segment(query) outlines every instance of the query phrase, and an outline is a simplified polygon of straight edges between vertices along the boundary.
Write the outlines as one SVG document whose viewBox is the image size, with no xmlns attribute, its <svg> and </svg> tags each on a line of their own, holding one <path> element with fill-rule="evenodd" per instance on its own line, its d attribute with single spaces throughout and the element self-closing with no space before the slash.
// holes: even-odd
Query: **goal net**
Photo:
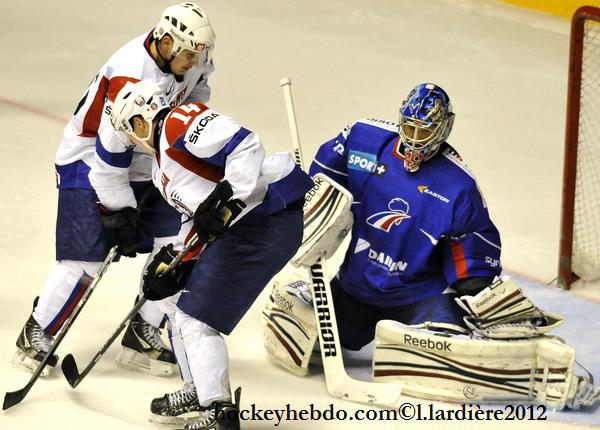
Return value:
<svg viewBox="0 0 600 430">
<path fill-rule="evenodd" d="M 580 278 L 588 283 L 600 279 L 600 9 L 584 5 L 575 12 L 571 26 L 571 32 L 567 110 L 561 226 L 559 270 L 559 284 L 567 290 L 573 282 Z"/>
</svg>

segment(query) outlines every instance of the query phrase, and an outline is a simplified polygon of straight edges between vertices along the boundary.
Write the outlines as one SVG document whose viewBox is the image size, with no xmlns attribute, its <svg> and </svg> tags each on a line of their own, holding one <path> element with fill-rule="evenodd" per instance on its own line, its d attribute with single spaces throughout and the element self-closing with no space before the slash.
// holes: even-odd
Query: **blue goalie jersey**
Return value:
<svg viewBox="0 0 600 430">
<path fill-rule="evenodd" d="M 452 147 L 445 142 L 434 157 L 421 165 L 418 171 L 410 173 L 404 169 L 397 124 L 381 120 L 369 119 L 355 122 L 336 137 L 321 146 L 310 169 L 311 175 L 321 172 L 348 189 L 354 197 L 353 211 L 354 221 L 350 245 L 338 275 L 343 289 L 358 300 L 377 306 L 392 306 L 410 304 L 441 293 L 458 280 L 470 277 L 494 277 L 501 273 L 500 257 L 501 249 L 499 233 L 490 219 L 486 205 L 473 175 Z"/>
</svg>

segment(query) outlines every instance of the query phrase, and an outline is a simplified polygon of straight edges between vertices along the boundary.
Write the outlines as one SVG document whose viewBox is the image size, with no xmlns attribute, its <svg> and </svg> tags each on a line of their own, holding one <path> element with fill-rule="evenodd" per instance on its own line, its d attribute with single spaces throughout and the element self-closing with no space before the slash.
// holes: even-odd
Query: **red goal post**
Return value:
<svg viewBox="0 0 600 430">
<path fill-rule="evenodd" d="M 579 279 L 589 282 L 600 280 L 600 9 L 589 6 L 583 6 L 576 11 L 572 19 L 571 30 L 564 161 L 558 281 L 561 287 L 569 289 L 572 283 Z"/>
</svg>

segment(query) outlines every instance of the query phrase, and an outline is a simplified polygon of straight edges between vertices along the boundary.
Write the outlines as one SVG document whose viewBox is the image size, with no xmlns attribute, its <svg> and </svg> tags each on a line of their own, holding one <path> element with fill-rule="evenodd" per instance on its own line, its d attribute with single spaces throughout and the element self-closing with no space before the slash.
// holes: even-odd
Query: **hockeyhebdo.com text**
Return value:
<svg viewBox="0 0 600 430">
<path fill-rule="evenodd" d="M 505 421 L 546 420 L 547 407 L 540 405 L 505 405 L 492 408 L 471 404 L 464 404 L 453 407 L 447 405 L 442 406 L 433 403 L 425 404 L 414 404 L 406 401 L 400 405 L 398 409 L 377 409 L 373 408 L 348 411 L 333 404 L 329 404 L 327 408 L 318 408 L 312 403 L 305 408 L 299 408 L 286 404 L 284 408 L 278 409 L 259 409 L 256 404 L 251 404 L 249 408 L 240 409 L 239 418 L 243 421 L 270 421 L 275 428 L 286 422 L 311 421 L 379 421 L 383 422 L 396 421 Z"/>
</svg>

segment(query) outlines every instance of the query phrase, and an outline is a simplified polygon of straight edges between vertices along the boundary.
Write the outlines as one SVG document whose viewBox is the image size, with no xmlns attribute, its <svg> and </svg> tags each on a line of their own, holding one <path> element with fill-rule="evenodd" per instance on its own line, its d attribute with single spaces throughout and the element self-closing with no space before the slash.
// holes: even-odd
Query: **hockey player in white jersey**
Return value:
<svg viewBox="0 0 600 430">
<path fill-rule="evenodd" d="M 148 78 L 162 88 L 169 103 L 175 107 L 185 100 L 206 102 L 211 94 L 206 79 L 213 72 L 212 55 L 215 35 L 204 11 L 191 2 L 167 7 L 154 29 L 134 39 L 115 52 L 96 75 L 82 97 L 64 131 L 55 161 L 58 192 L 58 211 L 56 231 L 56 265 L 48 277 L 38 300 L 17 341 L 17 353 L 13 361 L 33 371 L 48 349 L 53 338 L 77 303 L 112 246 L 118 244 L 120 255 L 133 257 L 138 252 L 148 252 L 170 242 L 179 229 L 179 214 L 165 203 L 151 183 L 151 158 L 148 154 L 125 146 L 110 124 L 112 100 L 125 83 Z M 158 328 L 164 317 L 157 304 L 147 303 L 130 325 L 122 339 L 123 349 L 117 361 L 126 368 L 159 375 L 171 374 L 175 360 L 172 353 L 161 340 Z M 49 364 L 56 365 L 57 358 L 53 357 Z M 146 198 L 140 207 L 142 195 Z"/>
<path fill-rule="evenodd" d="M 221 334 L 229 334 L 235 327 L 268 282 L 293 256 L 301 242 L 303 231 L 302 209 L 305 194 L 314 183 L 294 162 L 290 153 L 281 153 L 265 158 L 265 152 L 257 134 L 239 125 L 232 119 L 200 103 L 184 104 L 172 110 L 168 107 L 162 90 L 148 81 L 125 85 L 116 99 L 112 115 L 115 128 L 128 134 L 132 142 L 155 153 L 153 179 L 165 199 L 183 214 L 177 249 L 196 232 L 202 244 L 214 241 L 206 247 L 196 260 L 189 261 L 164 277 L 157 277 L 176 254 L 172 245 L 164 247 L 157 255 L 144 276 L 144 294 L 150 301 L 170 296 L 169 302 L 173 304 L 169 318 L 174 318 L 183 338 L 192 378 L 177 395 L 167 395 L 152 402 L 151 409 L 154 421 L 175 423 L 185 415 L 195 412 L 200 416 L 184 425 L 186 429 L 238 430 L 239 426 L 237 400 L 232 399 L 229 380 L 227 347 Z M 228 222 L 220 208 L 226 209 L 230 216 Z"/>
</svg>

